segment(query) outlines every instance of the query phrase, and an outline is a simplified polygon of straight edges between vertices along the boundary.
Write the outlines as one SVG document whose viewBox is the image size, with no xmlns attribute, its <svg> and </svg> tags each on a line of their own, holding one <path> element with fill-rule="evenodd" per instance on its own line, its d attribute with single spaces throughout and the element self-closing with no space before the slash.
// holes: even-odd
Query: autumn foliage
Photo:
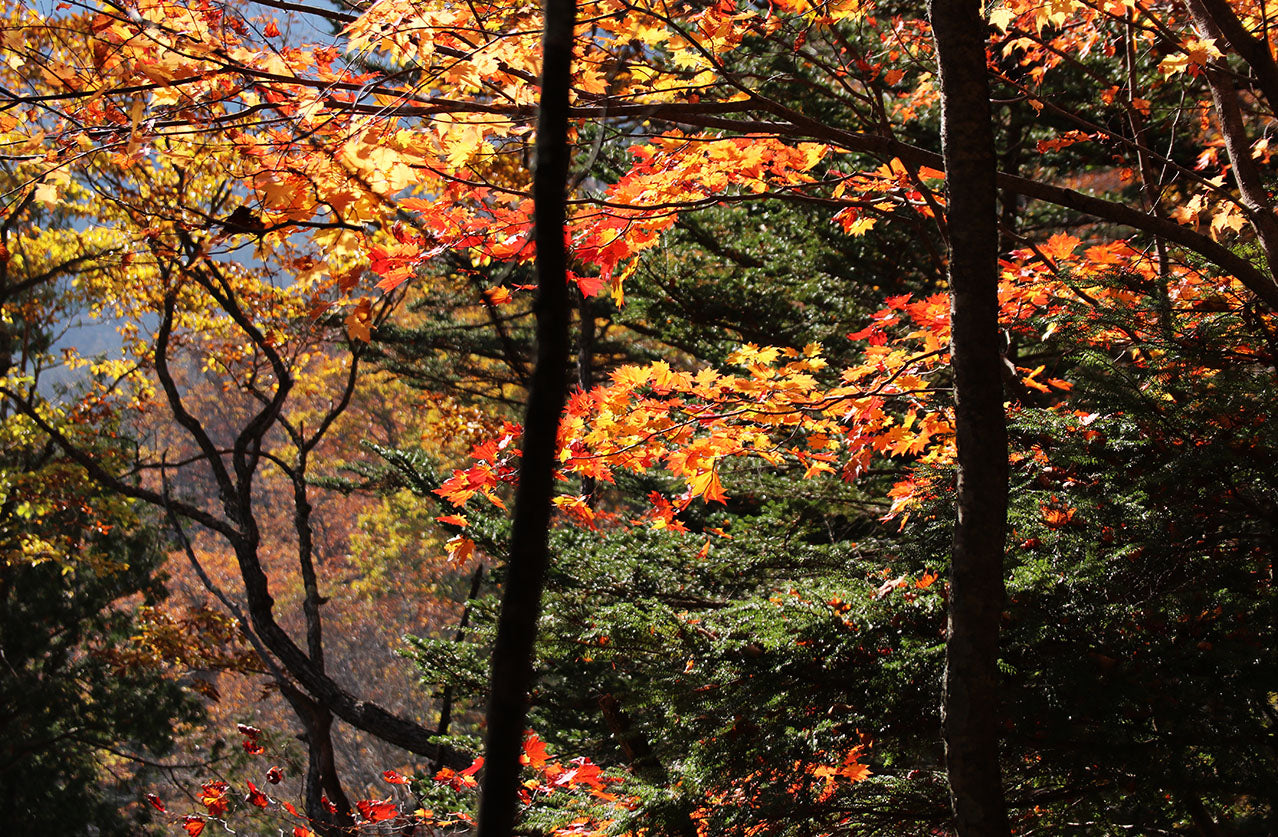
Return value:
<svg viewBox="0 0 1278 837">
<path fill-rule="evenodd" d="M 533 186 L 543 53 L 539 3 L 390 0 L 322 5 L 224 0 L 98 0 L 11 6 L 0 17 L 0 396 L 0 601 L 9 695 L 57 659 L 101 712 L 68 727 L 70 679 L 21 713 L 92 755 L 65 768 L 82 798 L 193 837 L 235 827 L 327 836 L 392 828 L 461 834 L 472 826 L 483 769 L 481 720 L 526 442 L 519 409 L 535 378 L 536 259 Z M 846 0 L 579 0 L 570 57 L 565 242 L 573 356 L 554 370 L 572 379 L 549 460 L 555 493 L 517 805 L 527 829 L 549 834 L 940 834 L 955 828 L 941 744 L 940 694 L 959 492 L 951 247 L 964 231 L 943 154 L 939 56 L 926 4 Z M 997 351 L 1009 445 L 1004 599 L 988 605 L 997 629 L 1002 785 L 1013 831 L 1080 828 L 1089 833 L 1255 833 L 1274 826 L 1273 550 L 1278 238 L 1271 159 L 1278 89 L 1270 11 L 1262 0 L 1005 0 L 981 10 L 996 166 L 985 186 L 997 193 Z M 3 750 L 0 802 L 43 826 L 41 797 L 14 779 L 26 758 L 45 775 L 60 755 Z M 173 729 L 142 735 L 128 721 L 144 682 Z"/>
</svg>

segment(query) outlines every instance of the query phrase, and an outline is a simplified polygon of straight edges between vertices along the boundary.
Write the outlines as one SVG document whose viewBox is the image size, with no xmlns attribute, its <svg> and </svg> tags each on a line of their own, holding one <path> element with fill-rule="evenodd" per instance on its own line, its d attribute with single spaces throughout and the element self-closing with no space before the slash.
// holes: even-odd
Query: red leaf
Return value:
<svg viewBox="0 0 1278 837">
<path fill-rule="evenodd" d="M 245 724 L 237 724 L 236 728 L 239 733 L 245 736 L 242 746 L 245 751 L 251 755 L 259 755 L 264 753 L 264 748 L 259 744 L 257 739 L 262 733 L 261 729 Z"/>
<path fill-rule="evenodd" d="M 534 731 L 528 730 L 523 746 L 524 752 L 521 758 L 521 763 L 526 764 L 536 770 L 543 769 L 548 759 L 544 742 L 543 743 Z"/>
<path fill-rule="evenodd" d="M 275 21 L 269 21 L 263 30 L 263 36 L 269 38 L 279 37 L 281 33 Z"/>
<path fill-rule="evenodd" d="M 385 770 L 382 775 L 384 780 L 389 783 L 403 785 L 407 784 L 411 781 L 409 778 L 393 770 Z"/>
<path fill-rule="evenodd" d="M 590 298 L 598 295 L 603 286 L 603 281 L 601 277 L 595 276 L 583 276 L 575 274 L 570 274 L 571 278 L 575 281 L 583 297 Z"/>
<path fill-rule="evenodd" d="M 148 793 L 146 796 L 147 801 L 156 809 L 161 812 L 168 812 L 164 804 L 156 794 Z"/>
<path fill-rule="evenodd" d="M 301 826 L 295 826 L 293 830 L 293 837 L 315 837 L 314 832 Z"/>
<path fill-rule="evenodd" d="M 286 801 L 281 801 L 281 804 L 285 809 L 288 813 L 294 816 L 300 816 L 297 811 L 293 805 Z"/>
<path fill-rule="evenodd" d="M 272 784 L 277 784 L 282 780 L 283 776 L 282 769 L 277 766 L 273 766 L 267 770 L 266 780 Z"/>
<path fill-rule="evenodd" d="M 371 800 L 361 800 L 356 802 L 356 806 L 363 818 L 370 823 L 392 819 L 398 815 L 398 807 L 388 799 L 379 801 Z"/>
<path fill-rule="evenodd" d="M 575 767 L 565 771 L 553 781 L 554 785 L 562 787 L 574 787 L 580 784 L 584 784 L 594 789 L 603 789 L 605 785 L 600 769 L 586 757 L 578 757 L 571 762 Z"/>
<path fill-rule="evenodd" d="M 437 782 L 447 784 L 455 790 L 459 791 L 477 786 L 478 782 L 473 778 L 475 773 L 483 767 L 484 757 L 479 757 L 467 768 L 459 773 L 451 768 L 445 767 L 439 770 L 433 778 Z"/>
<path fill-rule="evenodd" d="M 267 807 L 269 803 L 268 797 L 263 793 L 250 781 L 246 783 L 250 792 L 246 796 L 246 801 L 258 807 L 263 808 Z"/>
<path fill-rule="evenodd" d="M 183 828 L 190 837 L 198 837 L 204 830 L 205 826 L 205 822 L 202 818 L 188 814 L 183 821 Z"/>
<path fill-rule="evenodd" d="M 207 807 L 210 816 L 219 817 L 226 813 L 228 805 L 226 797 L 228 786 L 226 782 L 220 781 L 212 781 L 202 785 L 201 803 Z"/>
</svg>

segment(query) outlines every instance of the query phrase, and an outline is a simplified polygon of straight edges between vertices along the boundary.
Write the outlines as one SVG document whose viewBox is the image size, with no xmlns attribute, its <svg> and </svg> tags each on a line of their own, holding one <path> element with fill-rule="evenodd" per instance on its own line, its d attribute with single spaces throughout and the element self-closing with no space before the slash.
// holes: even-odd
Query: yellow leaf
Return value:
<svg viewBox="0 0 1278 837">
<path fill-rule="evenodd" d="M 366 343 L 371 341 L 371 302 L 366 298 L 359 302 L 357 306 L 345 319 L 344 323 L 350 339 Z"/>
<path fill-rule="evenodd" d="M 989 16 L 990 24 L 998 28 L 1001 32 L 1006 33 L 1011 23 L 1016 17 L 1016 13 L 1008 8 L 1004 7 L 992 11 Z"/>
<path fill-rule="evenodd" d="M 847 233 L 854 237 L 862 235 L 874 227 L 877 219 L 863 215 L 847 226 Z"/>
<path fill-rule="evenodd" d="M 51 209 L 56 208 L 59 202 L 59 194 L 58 185 L 50 180 L 46 180 L 37 185 L 35 191 L 35 200 L 47 207 Z"/>
<path fill-rule="evenodd" d="M 721 503 L 726 503 L 726 496 L 716 471 L 712 468 L 696 473 L 689 481 L 689 487 L 692 496 L 701 496 L 707 501 L 717 501 Z"/>
</svg>

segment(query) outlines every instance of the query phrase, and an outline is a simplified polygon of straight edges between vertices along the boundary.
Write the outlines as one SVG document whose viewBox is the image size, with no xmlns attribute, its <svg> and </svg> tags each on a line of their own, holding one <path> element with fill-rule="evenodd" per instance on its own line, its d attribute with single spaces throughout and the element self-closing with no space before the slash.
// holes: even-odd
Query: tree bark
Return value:
<svg viewBox="0 0 1278 837">
<path fill-rule="evenodd" d="M 511 837 L 517 812 L 521 752 L 532 677 L 532 657 L 548 558 L 548 541 L 559 423 L 566 397 L 571 311 L 567 281 L 567 256 L 564 237 L 570 154 L 567 133 L 571 66 L 576 0 L 545 0 L 540 108 L 537 129 L 533 187 L 538 292 L 535 308 L 537 323 L 537 357 L 526 408 L 520 477 L 516 496 L 510 551 L 491 667 L 485 766 L 477 828 L 478 837 Z"/>
<path fill-rule="evenodd" d="M 453 640 L 454 644 L 460 644 L 465 638 L 470 617 L 479 593 L 486 569 L 482 562 L 476 568 L 472 576 L 468 595 Z M 447 682 L 439 694 L 440 705 L 437 736 L 447 736 L 450 727 L 454 692 L 452 684 Z M 436 772 L 443 765 L 436 762 L 432 772 Z"/>
<path fill-rule="evenodd" d="M 589 391 L 593 386 L 593 359 L 595 336 L 595 320 L 591 300 L 582 293 L 577 294 L 577 306 L 579 325 L 579 339 L 577 355 L 577 367 L 578 385 L 583 392 Z M 580 483 L 580 490 L 590 508 L 596 508 L 597 500 L 595 495 L 596 479 L 591 476 L 582 476 Z"/>
<path fill-rule="evenodd" d="M 957 515 L 953 542 L 942 714 L 947 768 L 956 829 L 960 837 L 1006 837 L 1010 832 L 998 758 L 998 630 L 1004 595 L 1002 571 L 1007 509 L 1008 449 L 1001 368 L 997 291 L 998 273 L 997 174 L 985 56 L 985 25 L 979 0 L 929 0 L 929 12 L 936 42 L 942 93 L 942 133 L 950 225 L 951 360 L 954 378 L 958 470 Z"/>
<path fill-rule="evenodd" d="M 331 734 L 332 714 L 327 710 L 287 683 L 281 683 L 281 691 L 292 707 L 303 728 L 300 738 L 306 743 L 308 756 L 307 771 L 304 778 L 304 795 L 307 817 L 322 837 L 342 837 L 355 823 L 349 800 L 341 786 L 336 768 Z M 325 797 L 337 809 L 331 813 L 324 804 Z"/>
</svg>

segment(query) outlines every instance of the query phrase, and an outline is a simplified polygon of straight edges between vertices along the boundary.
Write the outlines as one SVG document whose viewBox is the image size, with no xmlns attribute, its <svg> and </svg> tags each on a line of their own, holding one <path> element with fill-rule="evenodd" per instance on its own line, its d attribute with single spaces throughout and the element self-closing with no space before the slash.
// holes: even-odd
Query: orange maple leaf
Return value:
<svg viewBox="0 0 1278 837">
<path fill-rule="evenodd" d="M 458 534 L 445 543 L 445 548 L 448 554 L 448 564 L 456 569 L 462 567 L 469 561 L 473 555 L 475 545 L 472 540 L 462 535 Z"/>
<path fill-rule="evenodd" d="M 694 474 L 689 482 L 690 497 L 702 496 L 707 502 L 714 501 L 726 504 L 727 497 L 715 469 L 711 468 Z"/>
</svg>

